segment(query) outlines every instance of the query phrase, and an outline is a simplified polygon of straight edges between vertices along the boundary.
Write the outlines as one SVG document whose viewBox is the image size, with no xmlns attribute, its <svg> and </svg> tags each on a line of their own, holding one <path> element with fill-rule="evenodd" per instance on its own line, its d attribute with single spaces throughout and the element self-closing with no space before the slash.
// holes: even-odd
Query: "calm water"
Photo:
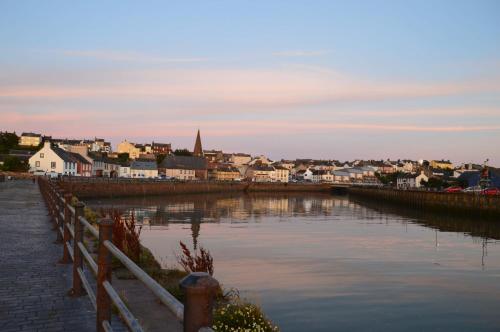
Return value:
<svg viewBox="0 0 500 332">
<path fill-rule="evenodd" d="M 286 331 L 500 331 L 500 223 L 421 214 L 365 202 L 354 201 L 345 196 L 300 194 L 282 195 L 256 194 L 250 195 L 201 195 L 89 201 L 89 205 L 98 208 L 114 207 L 134 213 L 145 226 L 141 234 L 142 242 L 166 265 L 175 265 L 175 252 L 179 252 L 179 241 L 209 249 L 213 253 L 215 264 L 215 277 L 226 287 L 237 287 L 244 296 L 261 305 L 270 318 Z"/>
</svg>

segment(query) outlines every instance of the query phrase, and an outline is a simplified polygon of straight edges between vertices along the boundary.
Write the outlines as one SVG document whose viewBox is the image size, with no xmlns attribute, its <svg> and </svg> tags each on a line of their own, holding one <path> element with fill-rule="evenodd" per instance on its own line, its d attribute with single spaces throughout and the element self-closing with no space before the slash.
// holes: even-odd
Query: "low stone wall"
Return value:
<svg viewBox="0 0 500 332">
<path fill-rule="evenodd" d="M 101 181 L 61 181 L 60 184 L 64 189 L 81 198 L 126 197 L 137 196 L 160 195 L 188 194 L 201 193 L 211 193 L 240 192 L 246 191 L 251 192 L 327 192 L 331 190 L 329 185 L 321 184 L 264 183 L 224 182 L 157 182 L 129 181 L 125 182 L 119 181 Z"/>
<path fill-rule="evenodd" d="M 27 172 L 16 172 L 4 171 L 0 171 L 0 177 L 2 177 L 3 176 L 6 180 L 9 176 L 12 179 L 32 179 L 33 177 L 33 175 Z"/>
<path fill-rule="evenodd" d="M 468 193 L 451 193 L 389 189 L 352 187 L 348 189 L 349 194 L 352 195 L 373 200 L 396 203 L 419 209 L 426 209 L 439 210 L 448 212 L 465 213 L 477 216 L 500 216 L 500 196 L 491 196 Z"/>
</svg>

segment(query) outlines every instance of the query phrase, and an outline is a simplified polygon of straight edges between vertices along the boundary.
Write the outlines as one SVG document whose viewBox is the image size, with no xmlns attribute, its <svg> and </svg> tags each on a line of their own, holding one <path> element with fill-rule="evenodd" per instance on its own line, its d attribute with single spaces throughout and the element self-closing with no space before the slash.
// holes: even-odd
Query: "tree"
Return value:
<svg viewBox="0 0 500 332">
<path fill-rule="evenodd" d="M 124 163 L 122 162 L 127 162 L 129 159 L 129 153 L 120 153 L 119 152 L 118 157 L 119 162 Z"/>
<path fill-rule="evenodd" d="M 0 132 L 0 153 L 8 153 L 10 149 L 12 149 L 18 146 L 19 138 L 15 133 L 4 132 Z"/>
<path fill-rule="evenodd" d="M 445 184 L 446 183 L 442 180 L 438 178 L 434 177 L 430 177 L 428 181 L 427 182 L 423 181 L 421 183 L 424 187 L 429 188 L 442 188 Z"/>
<path fill-rule="evenodd" d="M 2 166 L 2 170 L 7 171 L 14 171 L 18 172 L 27 171 L 29 168 L 29 166 L 18 158 L 19 157 L 13 156 L 6 156 L 4 163 Z"/>
<path fill-rule="evenodd" d="M 156 161 L 158 165 L 161 164 L 162 161 L 166 158 L 166 154 L 158 154 L 156 157 Z"/>
<path fill-rule="evenodd" d="M 179 156 L 192 156 L 192 154 L 189 150 L 185 149 L 176 149 L 173 153 L 174 155 Z"/>
</svg>

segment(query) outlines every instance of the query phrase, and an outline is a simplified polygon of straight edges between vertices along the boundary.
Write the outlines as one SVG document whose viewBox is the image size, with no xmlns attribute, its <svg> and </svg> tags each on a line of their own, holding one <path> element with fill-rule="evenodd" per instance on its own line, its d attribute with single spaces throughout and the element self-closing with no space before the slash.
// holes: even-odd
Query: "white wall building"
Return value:
<svg viewBox="0 0 500 332">
<path fill-rule="evenodd" d="M 156 161 L 133 161 L 130 166 L 131 177 L 134 178 L 154 178 L 158 177 L 158 170 L 157 166 Z"/>
<path fill-rule="evenodd" d="M 77 173 L 77 164 L 74 159 L 69 154 L 69 153 L 58 147 L 52 146 L 50 142 L 46 141 L 42 149 L 41 149 L 29 159 L 30 172 L 39 175 L 45 175 L 45 174 L 53 176 L 60 175 L 71 175 L 75 176 Z"/>
</svg>

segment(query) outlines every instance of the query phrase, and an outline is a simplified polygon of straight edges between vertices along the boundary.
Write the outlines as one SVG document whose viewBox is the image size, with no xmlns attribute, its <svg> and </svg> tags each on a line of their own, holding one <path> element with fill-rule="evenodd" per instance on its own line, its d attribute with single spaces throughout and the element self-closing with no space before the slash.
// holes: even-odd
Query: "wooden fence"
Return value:
<svg viewBox="0 0 500 332">
<path fill-rule="evenodd" d="M 84 216 L 84 205 L 81 201 L 71 205 L 73 196 L 58 187 L 57 183 L 45 178 L 39 178 L 38 181 L 41 192 L 47 206 L 55 229 L 57 233 L 57 240 L 63 244 L 63 252 L 61 263 L 73 263 L 72 284 L 72 296 L 82 296 L 86 293 L 96 311 L 96 323 L 97 331 L 113 331 L 110 321 L 112 305 L 116 307 L 121 317 L 130 331 L 144 331 L 140 324 L 112 286 L 112 274 L 111 263 L 112 257 L 116 258 L 166 306 L 184 326 L 184 331 L 195 332 L 202 331 L 211 331 L 210 327 L 212 322 L 212 310 L 216 291 L 219 287 L 218 282 L 206 273 L 192 273 L 179 282 L 186 295 L 186 306 L 180 302 L 138 266 L 113 244 L 112 237 L 113 221 L 107 217 L 99 220 L 97 230 Z M 97 263 L 86 247 L 83 239 L 85 229 L 98 240 Z M 88 268 L 96 278 L 96 289 L 95 292 L 83 270 Z"/>
</svg>

